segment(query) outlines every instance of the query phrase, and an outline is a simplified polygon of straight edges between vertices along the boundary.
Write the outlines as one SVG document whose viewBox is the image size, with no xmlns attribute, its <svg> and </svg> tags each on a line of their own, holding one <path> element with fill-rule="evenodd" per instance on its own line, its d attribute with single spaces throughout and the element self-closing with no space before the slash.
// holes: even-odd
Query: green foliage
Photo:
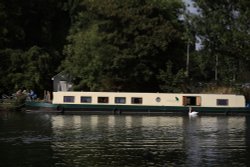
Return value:
<svg viewBox="0 0 250 167">
<path fill-rule="evenodd" d="M 173 72 L 173 64 L 170 62 L 169 61 L 166 65 L 166 69 L 165 70 L 161 70 L 159 76 L 158 74 L 158 78 L 161 82 L 160 87 L 162 91 L 167 92 L 173 92 L 175 93 L 186 92 L 187 90 L 185 83 L 186 83 L 185 71 L 183 69 L 179 70 L 176 74 L 174 73 Z"/>
<path fill-rule="evenodd" d="M 247 0 L 235 1 L 215 1 L 193 0 L 199 9 L 199 15 L 187 13 L 182 0 L 126 0 L 122 1 L 112 0 L 29 0 L 11 0 L 9 1 L 0 1 L 0 77 L 0 94 L 5 93 L 11 94 L 21 87 L 34 90 L 42 95 L 43 89 L 52 90 L 51 77 L 63 70 L 72 76 L 75 90 L 108 91 L 130 91 L 153 92 L 159 91 L 176 92 L 186 92 L 188 87 L 195 82 L 212 82 L 215 77 L 215 70 L 219 71 L 217 83 L 229 84 L 249 81 L 250 77 L 250 44 L 249 22 L 250 14 L 250 4 Z M 185 78 L 187 44 L 190 45 L 189 77 Z M 201 40 L 202 46 L 201 50 L 195 52 L 194 45 L 197 37 Z"/>
<path fill-rule="evenodd" d="M 134 1 L 130 0 L 122 1 L 108 0 L 110 1 L 90 0 L 81 4 L 82 10 L 78 13 L 76 21 L 72 26 L 68 38 L 69 44 L 65 47 L 64 52 L 67 57 L 61 68 L 71 74 L 75 79 L 75 84 L 77 89 L 88 89 L 98 91 L 102 90 L 111 91 L 154 91 L 159 90 L 158 82 L 156 77 L 160 70 L 165 67 L 165 63 L 170 60 L 175 63 L 181 63 L 174 68 L 178 69 L 183 66 L 185 49 L 185 45 L 182 39 L 183 26 L 181 21 L 178 20 L 181 10 L 183 4 L 179 1 Z M 90 16 L 93 19 L 85 19 Z"/>
<path fill-rule="evenodd" d="M 44 84 L 40 84 L 46 82 L 46 81 L 51 78 L 47 78 L 52 75 L 52 70 L 50 66 L 49 66 L 52 61 L 51 60 L 51 56 L 46 52 L 42 49 L 36 46 L 35 46 L 26 51 L 7 49 L 1 52 L 1 56 L 6 58 L 4 59 L 6 64 L 8 62 L 9 63 L 4 65 L 1 71 L 6 76 L 0 81 L 2 81 L 5 89 L 5 93 L 10 92 L 8 93 L 13 93 L 18 89 L 25 87 L 29 89 L 34 89 L 38 91 L 41 90 L 45 89 L 48 85 Z"/>
<path fill-rule="evenodd" d="M 210 71 L 214 71 L 216 62 L 215 63 L 216 58 L 214 57 L 218 56 L 218 82 L 227 84 L 238 81 L 239 82 L 246 81 L 245 74 L 250 72 L 248 68 L 243 64 L 249 64 L 250 45 L 249 22 L 250 10 L 249 2 L 245 0 L 241 1 L 216 1 L 194 0 L 194 1 L 200 12 L 193 21 L 197 34 L 202 41 L 203 48 L 202 53 L 203 57 L 201 61 L 201 64 L 208 63 L 205 65 L 210 67 Z M 211 75 L 210 80 L 213 80 L 214 75 Z"/>
<path fill-rule="evenodd" d="M 60 53 L 66 40 L 65 37 L 68 31 L 69 23 L 70 19 L 69 18 L 68 11 L 64 9 L 64 2 L 68 1 L 46 0 L 12 0 L 10 1 L 0 1 L 0 60 L 1 58 L 0 67 L 0 72 L 1 76 L 0 82 L 1 86 L 0 90 L 0 94 L 5 93 L 10 94 L 22 87 L 32 88 L 36 91 L 41 92 L 45 89 L 51 90 L 52 85 L 50 81 L 52 76 L 54 75 L 63 58 Z"/>
</svg>

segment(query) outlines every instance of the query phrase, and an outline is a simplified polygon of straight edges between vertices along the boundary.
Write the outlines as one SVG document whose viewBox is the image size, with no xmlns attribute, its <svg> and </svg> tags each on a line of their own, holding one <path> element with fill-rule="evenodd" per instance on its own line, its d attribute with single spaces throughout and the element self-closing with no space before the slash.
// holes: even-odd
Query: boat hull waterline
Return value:
<svg viewBox="0 0 250 167">
<path fill-rule="evenodd" d="M 102 113 L 113 114 L 146 113 L 154 114 L 155 113 L 160 113 L 165 114 L 163 113 L 180 114 L 188 114 L 189 110 L 190 110 L 190 106 L 148 106 L 132 105 L 134 106 L 128 105 L 104 105 L 82 104 L 55 104 L 44 102 L 39 102 L 34 101 L 30 102 L 26 102 L 26 110 L 29 111 L 38 111 L 56 113 L 64 112 L 71 113 L 69 112 L 90 113 Z M 250 108 L 244 107 L 198 107 L 194 106 L 196 107 L 192 107 L 195 111 L 199 112 L 199 115 L 212 114 L 250 114 Z"/>
</svg>

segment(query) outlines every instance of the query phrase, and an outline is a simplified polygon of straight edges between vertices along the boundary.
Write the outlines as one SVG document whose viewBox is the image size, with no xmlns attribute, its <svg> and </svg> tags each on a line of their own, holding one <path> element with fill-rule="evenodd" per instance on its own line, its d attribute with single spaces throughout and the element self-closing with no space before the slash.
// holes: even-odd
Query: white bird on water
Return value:
<svg viewBox="0 0 250 167">
<path fill-rule="evenodd" d="M 197 116 L 198 114 L 198 112 L 197 111 L 193 111 L 191 106 L 190 108 L 189 106 L 189 116 Z"/>
</svg>

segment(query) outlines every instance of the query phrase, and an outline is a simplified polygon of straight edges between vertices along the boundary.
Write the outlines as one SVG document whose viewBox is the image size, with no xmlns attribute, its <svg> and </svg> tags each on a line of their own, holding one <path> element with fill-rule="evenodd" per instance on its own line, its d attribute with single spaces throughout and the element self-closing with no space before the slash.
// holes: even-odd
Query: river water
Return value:
<svg viewBox="0 0 250 167">
<path fill-rule="evenodd" d="M 7 167 L 86 167 L 98 166 L 117 167 L 121 166 L 132 167 L 147 166 L 158 167 L 181 166 L 185 167 L 204 166 L 216 166 L 220 167 L 225 166 L 250 166 L 250 117 L 242 116 L 201 116 L 195 117 L 181 116 L 117 115 L 57 115 L 32 113 L 28 114 L 0 112 L 0 166 Z"/>
</svg>

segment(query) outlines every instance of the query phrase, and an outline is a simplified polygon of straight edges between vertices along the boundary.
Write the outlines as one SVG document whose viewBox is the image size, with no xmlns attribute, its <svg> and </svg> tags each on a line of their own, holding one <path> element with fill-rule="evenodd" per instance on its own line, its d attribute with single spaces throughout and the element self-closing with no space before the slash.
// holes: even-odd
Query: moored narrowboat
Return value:
<svg viewBox="0 0 250 167">
<path fill-rule="evenodd" d="M 243 95 L 227 94 L 192 94 L 170 93 L 142 93 L 110 92 L 85 92 L 63 91 L 59 91 L 57 92 L 53 92 L 53 99 L 51 103 L 32 102 L 27 102 L 26 106 L 29 108 L 44 109 L 53 111 L 66 112 L 79 111 L 95 113 L 101 112 L 104 113 L 162 113 L 187 113 L 189 110 L 191 108 L 201 114 L 212 113 L 250 113 L 250 108 L 247 108 L 245 98 Z"/>
</svg>

